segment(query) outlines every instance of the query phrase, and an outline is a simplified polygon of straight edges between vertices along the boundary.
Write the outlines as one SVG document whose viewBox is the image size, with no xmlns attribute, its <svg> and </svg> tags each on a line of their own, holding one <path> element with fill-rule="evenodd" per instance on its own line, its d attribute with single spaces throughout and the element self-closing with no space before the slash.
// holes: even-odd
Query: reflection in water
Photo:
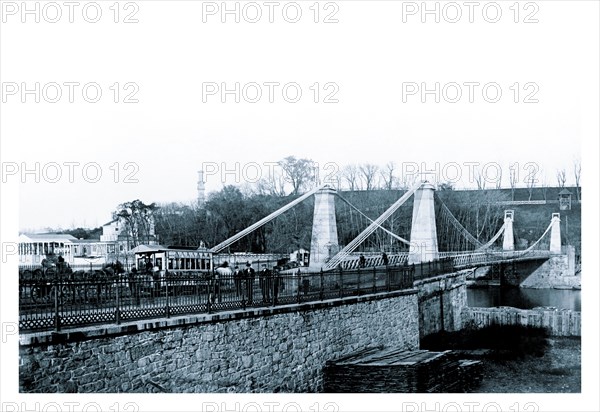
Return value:
<svg viewBox="0 0 600 412">
<path fill-rule="evenodd" d="M 550 306 L 578 311 L 581 311 L 581 290 L 534 289 L 510 288 L 488 287 L 490 288 L 467 288 L 467 294 L 468 306 L 475 307 L 509 306 L 524 309 L 528 309 L 539 306 Z"/>
</svg>

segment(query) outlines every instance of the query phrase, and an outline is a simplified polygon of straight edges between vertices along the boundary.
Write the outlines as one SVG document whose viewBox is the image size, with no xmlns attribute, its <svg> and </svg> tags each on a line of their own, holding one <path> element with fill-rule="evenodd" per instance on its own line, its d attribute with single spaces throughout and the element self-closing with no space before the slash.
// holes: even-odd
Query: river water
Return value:
<svg viewBox="0 0 600 412">
<path fill-rule="evenodd" d="M 534 289 L 511 288 L 487 287 L 489 288 L 467 288 L 467 295 L 468 307 L 484 307 L 509 306 L 524 309 L 529 309 L 540 306 L 549 306 L 577 311 L 581 311 L 581 290 Z"/>
</svg>

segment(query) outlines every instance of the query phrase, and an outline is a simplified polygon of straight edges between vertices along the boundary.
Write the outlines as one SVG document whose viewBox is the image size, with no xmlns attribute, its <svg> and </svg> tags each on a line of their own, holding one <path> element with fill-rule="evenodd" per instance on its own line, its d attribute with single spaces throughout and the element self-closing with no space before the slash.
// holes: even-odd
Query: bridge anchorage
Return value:
<svg viewBox="0 0 600 412">
<path fill-rule="evenodd" d="M 515 250 L 513 225 L 515 220 L 514 210 L 504 210 L 504 222 L 494 235 L 485 243 L 470 233 L 436 194 L 434 185 L 427 181 L 420 181 L 408 190 L 377 218 L 372 219 L 353 205 L 331 186 L 324 184 L 313 189 L 211 249 L 212 253 L 218 253 L 243 237 L 271 221 L 305 200 L 314 197 L 314 209 L 310 250 L 310 262 L 308 266 L 297 270 L 309 272 L 328 271 L 340 268 L 345 270 L 402 265 L 420 265 L 440 261 L 450 262 L 453 269 L 483 266 L 498 262 L 547 259 L 553 254 L 561 254 L 560 217 L 559 213 L 554 213 L 550 224 L 539 239 L 523 250 Z M 340 245 L 336 217 L 336 198 L 340 199 L 370 224 L 345 245 Z M 412 217 L 410 229 L 410 240 L 405 239 L 383 225 L 408 201 L 413 196 Z M 358 248 L 377 231 L 382 231 L 406 250 L 384 254 L 384 249 L 377 252 L 357 252 Z M 442 252 L 438 249 L 440 237 L 445 237 L 456 249 Z M 550 232 L 550 247 L 543 250 L 541 242 L 546 236 Z M 496 242 L 502 236 L 501 246 L 495 246 Z M 436 203 L 438 204 L 439 216 L 436 217 Z"/>
</svg>

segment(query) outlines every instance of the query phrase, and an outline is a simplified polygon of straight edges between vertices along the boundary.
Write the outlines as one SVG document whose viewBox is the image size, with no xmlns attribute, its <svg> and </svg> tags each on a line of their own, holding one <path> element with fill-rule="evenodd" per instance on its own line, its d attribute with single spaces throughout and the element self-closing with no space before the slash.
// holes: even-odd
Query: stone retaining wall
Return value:
<svg viewBox="0 0 600 412">
<path fill-rule="evenodd" d="M 91 328 L 55 334 L 20 335 L 20 392 L 318 392 L 323 390 L 323 368 L 326 362 L 368 346 L 381 345 L 412 350 L 419 347 L 419 319 L 417 291 L 413 290 L 246 311 L 240 311 Z"/>
<path fill-rule="evenodd" d="M 563 246 L 564 253 L 559 255 L 553 255 L 545 262 L 541 266 L 537 268 L 520 283 L 520 286 L 526 288 L 533 288 L 540 289 L 558 287 L 572 287 L 581 285 L 581 277 L 575 272 L 575 250 L 573 246 Z"/>
<path fill-rule="evenodd" d="M 419 308 L 419 327 L 420 337 L 441 331 L 459 331 L 462 327 L 462 311 L 467 305 L 467 299 L 466 276 L 473 270 L 465 270 L 456 273 L 438 276 L 428 279 L 415 282 L 415 286 L 418 290 Z"/>
</svg>

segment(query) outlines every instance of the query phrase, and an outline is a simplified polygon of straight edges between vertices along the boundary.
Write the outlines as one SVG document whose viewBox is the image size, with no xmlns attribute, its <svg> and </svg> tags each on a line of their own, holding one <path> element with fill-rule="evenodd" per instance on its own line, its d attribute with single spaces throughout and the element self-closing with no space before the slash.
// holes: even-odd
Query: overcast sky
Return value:
<svg viewBox="0 0 600 412">
<path fill-rule="evenodd" d="M 273 11 L 274 24 L 269 22 L 269 9 L 263 5 L 261 21 L 251 24 L 257 9 L 241 7 L 240 24 L 230 14 L 222 24 L 220 12 L 210 16 L 212 4 L 197 2 L 145 2 L 121 10 L 116 24 L 112 2 L 100 2 L 103 13 L 98 23 L 87 23 L 77 8 L 70 24 L 66 7 L 59 23 L 45 22 L 42 9 L 40 23 L 34 23 L 32 15 L 22 24 L 20 11 L 4 15 L 1 40 L 3 97 L 1 132 L 4 183 L 18 185 L 19 229 L 100 225 L 108 221 L 117 204 L 138 198 L 146 202 L 192 201 L 196 196 L 197 171 L 203 163 L 217 164 L 220 170 L 206 178 L 208 191 L 222 188 L 222 169 L 239 170 L 238 182 L 255 175 L 255 167 L 243 166 L 251 161 L 263 166 L 289 155 L 313 159 L 322 166 L 369 162 L 382 165 L 390 161 L 433 169 L 455 174 L 456 163 L 466 175 L 469 162 L 496 162 L 504 168 L 517 161 L 522 182 L 535 163 L 550 184 L 556 184 L 556 169 L 566 168 L 570 182 L 573 160 L 580 159 L 590 99 L 597 95 L 598 35 L 596 2 L 542 2 L 515 15 L 510 2 L 500 2 L 502 15 L 494 24 L 496 9 L 475 8 L 471 24 L 467 7 L 463 7 L 460 21 L 451 24 L 457 9 L 441 9 L 440 24 L 430 14 L 424 24 L 407 2 L 339 2 L 321 6 L 317 24 L 313 2 L 299 2 L 303 14 L 297 24 L 285 21 L 282 4 Z M 233 88 L 236 84 L 258 83 L 263 96 L 258 103 L 247 102 L 256 96 L 256 86 L 246 86 L 237 104 L 231 94 L 223 104 L 220 93 L 202 96 L 208 82 Z M 40 91 L 40 103 L 34 103 L 34 95 L 21 96 L 22 83 L 32 89 L 37 81 L 41 89 L 53 81 L 61 85 L 62 99 L 52 104 L 57 88 L 51 85 Z M 98 103 L 88 103 L 82 96 L 83 84 L 97 82 L 103 94 Z M 297 104 L 285 101 L 282 90 L 287 83 L 297 83 L 303 94 Z M 433 88 L 440 83 L 440 103 L 432 93 L 423 97 L 413 86 Z M 34 170 L 39 162 L 40 183 L 34 174 L 23 175 L 23 166 Z M 76 82 L 73 104 L 69 102 L 67 82 Z M 269 82 L 281 83 L 274 90 L 273 103 L 269 102 Z M 470 103 L 468 82 L 478 83 Z M 296 9 L 288 6 L 285 17 L 293 21 Z M 72 183 L 66 162 L 75 162 Z M 285 97 L 292 101 L 296 90 L 290 86 Z M 122 103 L 131 92 L 138 103 Z M 323 103 L 331 92 L 338 103 Z M 61 165 L 62 176 L 57 179 L 54 163 Z M 99 165 L 102 175 L 98 182 L 92 183 Z M 55 10 L 46 9 L 46 19 L 54 18 Z M 455 103 L 457 88 L 458 83 L 463 96 Z M 93 20 L 95 11 L 88 8 L 86 17 Z M 120 94 L 115 96 L 113 84 L 119 82 Z M 493 101 L 499 86 L 502 94 L 498 102 Z M 139 23 L 122 23 L 128 15 Z M 230 172 L 228 183 L 235 183 L 236 175 Z M 89 87 L 87 97 L 93 99 L 95 91 Z"/>
<path fill-rule="evenodd" d="M 496 162 L 504 167 L 517 162 L 521 186 L 532 167 L 554 185 L 556 170 L 565 168 L 572 184 L 572 161 L 582 159 L 585 197 L 582 231 L 584 264 L 586 313 L 598 313 L 598 143 L 599 3 L 595 1 L 521 1 L 480 2 L 473 15 L 461 1 L 461 18 L 455 23 L 457 9 L 437 3 L 441 13 L 439 24 L 431 14 L 423 24 L 418 2 L 384 1 L 348 1 L 320 2 L 317 17 L 313 0 L 298 3 L 302 13 L 296 24 L 295 4 L 280 2 L 269 23 L 269 8 L 259 1 L 263 18 L 253 24 L 257 9 L 240 4 L 240 23 L 230 14 L 222 24 L 217 2 L 137 1 L 121 2 L 115 15 L 114 0 L 97 1 L 102 14 L 97 17 L 90 2 L 79 2 L 70 22 L 69 9 L 58 1 L 59 11 L 41 2 L 27 1 L 28 7 L 40 7 L 40 23 L 19 10 L 25 2 L 1 1 L 0 44 L 0 157 L 2 165 L 1 221 L 2 275 L 16 273 L 17 258 L 5 252 L 20 230 L 80 226 L 94 227 L 109 221 L 117 204 L 138 198 L 146 202 L 189 202 L 196 198 L 197 172 L 204 163 L 241 171 L 250 164 L 266 165 L 290 155 L 309 158 L 326 167 L 367 162 L 382 165 L 392 160 L 413 170 L 414 164 L 451 173 L 458 163 L 463 173 L 458 186 L 474 185 L 467 180 L 468 164 Z M 582 363 L 582 394 L 566 397 L 531 394 L 517 399 L 512 395 L 481 398 L 480 406 L 529 407 L 545 410 L 597 410 L 597 322 L 586 322 L 582 348 L 586 361 Z M 0 276 L 2 295 L 2 391 L 8 401 L 26 402 L 30 410 L 39 399 L 17 396 L 18 339 L 5 333 L 6 326 L 18 327 L 17 276 Z M 397 411 L 410 396 L 363 397 L 355 396 L 302 397 L 296 394 L 286 399 L 321 409 Z M 142 405 L 141 410 L 172 410 L 174 397 L 148 397 L 143 395 L 119 399 L 122 407 Z M 231 94 L 223 104 L 220 94 L 202 94 L 215 84 L 234 88 L 237 81 L 246 93 L 237 104 Z M 177 399 L 176 409 L 198 410 L 206 400 L 223 401 L 220 395 Z M 296 83 L 303 93 L 296 104 L 282 98 L 283 85 Z M 221 173 L 207 175 L 207 190 L 218 190 L 224 185 Z M 429 93 L 425 103 L 415 85 L 431 89 L 440 84 L 440 103 Z M 83 85 L 88 85 L 86 99 L 94 100 L 95 83 L 103 93 L 97 103 L 86 102 L 82 95 Z M 35 93 L 22 96 L 22 88 L 33 89 L 38 82 L 41 102 L 35 103 Z M 438 399 L 423 399 L 422 409 L 439 408 Z M 266 84 L 279 83 L 271 104 Z M 262 100 L 250 104 L 257 94 L 253 83 L 261 84 Z M 468 84 L 478 83 L 470 103 Z M 254 394 L 253 400 L 269 401 L 276 398 Z M 220 410 L 235 408 L 238 396 Z M 459 84 L 462 98 L 451 104 Z M 286 99 L 294 99 L 294 89 L 288 85 Z M 101 405 L 115 407 L 113 395 Z M 69 102 L 69 83 L 74 87 L 73 103 Z M 502 93 L 498 101 L 494 101 L 497 87 Z M 583 408 L 582 399 L 595 406 Z M 68 164 L 74 169 L 71 183 Z M 102 175 L 95 181 L 96 166 Z M 35 171 L 24 175 L 23 168 Z"/>
</svg>

